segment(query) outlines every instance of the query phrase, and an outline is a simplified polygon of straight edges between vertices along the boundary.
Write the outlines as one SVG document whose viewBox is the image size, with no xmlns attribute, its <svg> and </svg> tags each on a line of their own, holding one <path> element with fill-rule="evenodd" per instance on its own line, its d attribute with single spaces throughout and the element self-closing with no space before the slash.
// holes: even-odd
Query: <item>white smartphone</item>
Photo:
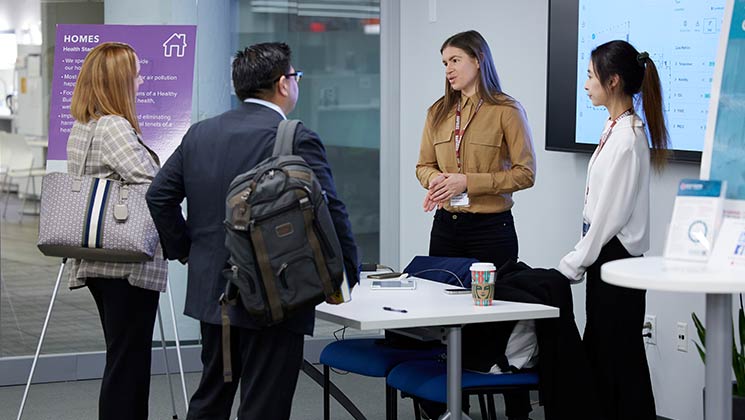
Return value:
<svg viewBox="0 0 745 420">
<path fill-rule="evenodd" d="M 448 289 L 444 289 L 444 293 L 453 295 L 462 294 L 471 294 L 471 290 L 470 289 L 460 288 L 446 288 Z"/>
</svg>

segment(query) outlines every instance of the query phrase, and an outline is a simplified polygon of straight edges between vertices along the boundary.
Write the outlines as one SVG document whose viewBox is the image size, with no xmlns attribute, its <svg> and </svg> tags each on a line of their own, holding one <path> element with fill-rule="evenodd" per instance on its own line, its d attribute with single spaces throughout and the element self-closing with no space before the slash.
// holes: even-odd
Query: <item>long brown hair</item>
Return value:
<svg viewBox="0 0 745 420">
<path fill-rule="evenodd" d="M 71 103 L 71 114 L 78 122 L 87 123 L 92 119 L 96 119 L 106 115 L 117 115 L 126 119 L 132 126 L 137 133 L 141 132 L 136 116 L 135 107 L 135 79 L 137 75 L 135 50 L 127 44 L 115 42 L 106 42 L 98 45 L 89 52 L 84 61 L 76 82 Z"/>
<path fill-rule="evenodd" d="M 471 30 L 464 32 L 458 33 L 445 40 L 440 49 L 441 54 L 446 47 L 453 47 L 461 49 L 469 56 L 479 61 L 477 93 L 487 103 L 497 105 L 507 105 L 514 106 L 514 99 L 502 91 L 499 79 L 488 44 L 479 32 Z M 445 77 L 445 94 L 429 108 L 433 114 L 432 123 L 435 128 L 445 121 L 449 113 L 460 100 L 461 92 L 453 89 Z"/>
<path fill-rule="evenodd" d="M 613 75 L 619 75 L 624 94 L 634 97 L 639 92 L 646 126 L 650 136 L 651 154 L 651 162 L 656 171 L 660 172 L 666 164 L 668 155 L 669 137 L 664 115 L 661 85 L 658 72 L 653 61 L 646 52 L 640 53 L 627 41 L 617 40 L 600 45 L 591 52 L 591 59 L 595 72 L 601 84 L 605 87 Z"/>
</svg>

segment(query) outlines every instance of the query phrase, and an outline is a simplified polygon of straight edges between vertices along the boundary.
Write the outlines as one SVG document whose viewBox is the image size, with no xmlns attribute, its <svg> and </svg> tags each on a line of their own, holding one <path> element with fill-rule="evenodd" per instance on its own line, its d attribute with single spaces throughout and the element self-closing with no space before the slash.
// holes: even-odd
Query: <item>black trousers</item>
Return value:
<svg viewBox="0 0 745 420">
<path fill-rule="evenodd" d="M 240 383 L 240 402 L 238 413 L 238 420 L 289 420 L 292 402 L 303 358 L 303 335 L 277 326 L 254 330 L 235 327 L 231 327 L 231 357 L 233 381 L 226 383 L 223 378 L 222 326 L 201 322 L 203 371 L 199 386 L 190 401 L 187 420 L 229 420 L 236 392 Z"/>
<path fill-rule="evenodd" d="M 642 335 L 645 310 L 645 299 L 646 291 L 624 288 L 608 284 L 600 279 L 600 266 L 608 261 L 632 257 L 616 237 L 603 247 L 597 261 L 588 268 L 586 282 L 586 311 L 587 321 L 583 339 L 589 360 L 598 400 L 599 420 L 653 420 L 657 418 L 649 371 Z"/>
<path fill-rule="evenodd" d="M 494 214 L 483 214 L 451 213 L 441 209 L 436 211 L 431 232 L 429 252 L 430 256 L 455 257 L 475 258 L 482 262 L 492 262 L 498 268 L 509 260 L 516 261 L 518 256 L 518 240 L 511 211 Z"/>
<path fill-rule="evenodd" d="M 516 261 L 518 256 L 518 240 L 511 211 L 492 214 L 451 213 L 443 209 L 436 211 L 431 232 L 429 252 L 430 256 L 475 258 L 482 262 L 491 262 L 498 268 L 508 261 Z M 527 418 L 528 413 L 532 411 L 529 393 L 525 391 L 504 392 L 506 412 L 507 417 L 511 419 Z M 478 342 L 478 340 L 469 340 L 470 335 L 480 336 L 478 325 L 470 325 L 463 328 L 463 342 L 471 341 Z"/>
<path fill-rule="evenodd" d="M 96 303 L 103 328 L 106 346 L 106 364 L 103 375 L 99 398 L 99 420 L 147 420 L 151 370 L 151 354 L 154 323 L 159 300 L 159 292 L 131 286 L 126 279 L 88 278 L 86 283 Z"/>
</svg>

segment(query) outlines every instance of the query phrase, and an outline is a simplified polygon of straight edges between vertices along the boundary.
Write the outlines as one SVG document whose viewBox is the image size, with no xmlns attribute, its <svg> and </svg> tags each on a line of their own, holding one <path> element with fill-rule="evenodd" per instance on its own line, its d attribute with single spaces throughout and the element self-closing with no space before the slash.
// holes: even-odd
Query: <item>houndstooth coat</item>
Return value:
<svg viewBox="0 0 745 420">
<path fill-rule="evenodd" d="M 76 121 L 73 126 L 67 144 L 68 173 L 76 173 L 82 164 L 85 153 L 84 149 L 92 129 L 96 129 L 85 164 L 84 175 L 126 181 L 132 183 L 150 183 L 159 169 L 158 156 L 144 144 L 130 123 L 124 117 L 109 115 L 99 118 L 97 122 L 92 120 L 85 124 Z M 75 260 L 71 266 L 69 284 L 70 289 L 86 286 L 85 279 L 90 277 L 105 278 L 126 278 L 132 286 L 162 292 L 166 290 L 167 274 L 167 263 L 163 257 L 161 247 L 157 246 L 154 261 L 139 263 L 128 263 Z"/>
</svg>

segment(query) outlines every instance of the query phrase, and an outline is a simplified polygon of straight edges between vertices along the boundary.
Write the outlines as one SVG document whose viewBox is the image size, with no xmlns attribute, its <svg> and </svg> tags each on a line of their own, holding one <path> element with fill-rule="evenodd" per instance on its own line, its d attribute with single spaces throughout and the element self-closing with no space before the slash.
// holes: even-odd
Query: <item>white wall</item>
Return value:
<svg viewBox="0 0 745 420">
<path fill-rule="evenodd" d="M 427 253 L 431 216 L 421 211 L 424 192 L 414 174 L 426 108 L 444 92 L 444 73 L 439 52 L 442 41 L 454 33 L 470 29 L 478 30 L 489 42 L 504 90 L 521 102 L 527 111 L 536 147 L 538 168 L 536 184 L 532 189 L 515 194 L 516 205 L 513 211 L 520 243 L 520 258 L 532 266 L 553 268 L 563 255 L 571 249 L 579 235 L 587 155 L 545 151 L 547 36 L 548 5 L 546 0 L 462 0 L 457 2 L 438 0 L 401 0 L 401 43 L 400 204 L 399 208 L 401 232 L 400 265 L 405 265 L 413 256 Z M 696 336 L 689 316 L 692 311 L 704 316 L 704 300 L 703 295 L 648 292 L 647 313 L 657 315 L 658 345 L 648 348 L 658 415 L 679 420 L 701 419 L 702 408 L 703 367 L 691 342 L 688 354 L 676 351 L 675 328 L 677 321 L 689 322 L 689 337 Z M 660 255 L 678 180 L 683 177 L 698 177 L 698 165 L 674 163 L 652 181 L 652 248 L 648 255 Z M 584 327 L 584 284 L 574 287 L 575 311 L 580 328 Z M 436 21 L 430 22 L 430 3 L 436 4 Z"/>
</svg>

